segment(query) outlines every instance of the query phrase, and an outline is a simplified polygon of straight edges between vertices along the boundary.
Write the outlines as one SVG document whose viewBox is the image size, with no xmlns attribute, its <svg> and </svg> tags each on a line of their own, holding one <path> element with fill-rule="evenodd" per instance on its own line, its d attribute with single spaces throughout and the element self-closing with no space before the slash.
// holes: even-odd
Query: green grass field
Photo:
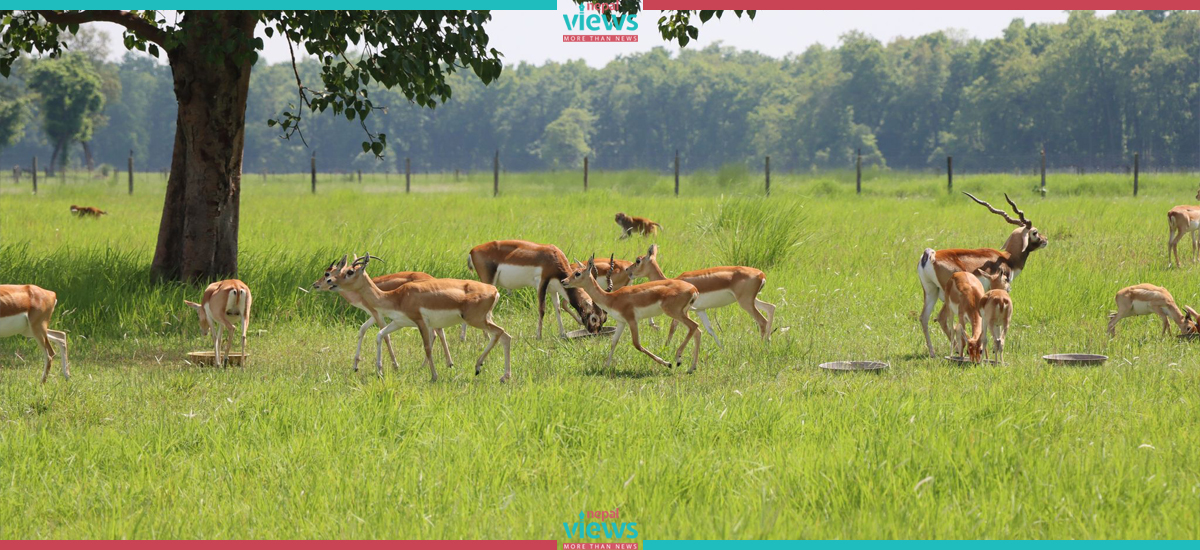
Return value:
<svg viewBox="0 0 1200 550">
<path fill-rule="evenodd" d="M 500 198 L 491 198 L 491 174 L 417 176 L 407 196 L 401 178 L 324 182 L 313 197 L 305 176 L 247 176 L 242 199 L 241 274 L 255 294 L 248 368 L 219 369 L 185 364 L 185 352 L 208 347 L 183 299 L 198 299 L 200 287 L 151 284 L 148 275 L 162 203 L 162 176 L 147 174 L 131 198 L 122 183 L 44 184 L 36 197 L 6 179 L 0 187 L 0 282 L 38 284 L 59 293 L 54 327 L 69 331 L 72 380 L 55 373 L 43 387 L 40 352 L 29 339 L 0 340 L 0 537 L 475 538 L 559 539 L 580 511 L 620 509 L 622 521 L 638 522 L 639 540 L 675 538 L 1194 538 L 1200 535 L 1200 346 L 1160 335 L 1156 318 L 1126 319 L 1112 342 L 1103 333 L 1116 290 L 1142 281 L 1165 285 L 1180 303 L 1200 306 L 1199 267 L 1167 269 L 1165 213 L 1172 205 L 1195 202 L 1197 175 L 1142 175 L 1142 196 L 1133 199 L 1128 175 L 1051 176 L 1046 199 L 1034 193 L 1036 176 L 960 176 L 948 195 L 942 177 L 870 172 L 858 197 L 851 174 L 773 177 L 771 198 L 761 198 L 757 174 L 732 182 L 712 173 L 685 176 L 683 197 L 672 197 L 669 175 L 595 172 L 585 195 L 576 174 L 505 174 Z M 348 252 L 379 254 L 389 270 L 421 270 L 444 277 L 468 277 L 466 251 L 489 239 L 520 238 L 557 244 L 569 255 L 634 257 L 651 242 L 645 239 L 620 240 L 611 216 L 619 210 L 661 221 L 660 260 L 667 273 L 741 261 L 760 262 L 769 279 L 761 298 L 778 306 L 772 342 L 757 340 L 751 320 L 735 306 L 715 313 L 727 349 L 720 351 L 706 338 L 696 374 L 658 367 L 623 340 L 610 373 L 601 369 L 608 340 L 562 341 L 550 314 L 545 339 L 535 340 L 536 307 L 532 289 L 502 296 L 495 320 L 513 335 L 513 382 L 501 386 L 502 354 L 492 354 L 478 378 L 471 367 L 484 342 L 478 331 L 449 343 L 458 365 L 430 384 L 415 330 L 395 333 L 400 370 L 350 372 L 355 334 L 364 317 L 333 295 L 302 293 L 330 261 Z M 1013 286 L 1014 316 L 1004 366 L 958 366 L 927 358 L 917 318 L 922 299 L 915 266 L 924 248 L 1000 246 L 1012 227 L 957 193 L 970 190 L 1000 206 L 1007 191 L 1050 240 Z M 1084 368 L 1048 367 L 1039 357 L 1054 352 L 1104 353 L 1108 364 Z M 824 372 L 816 364 L 841 358 L 890 361 L 882 374 Z M 78 220 L 67 213 L 70 204 L 99 206 L 112 214 L 100 220 Z M 663 354 L 665 333 L 642 326 L 645 344 Z"/>
</svg>

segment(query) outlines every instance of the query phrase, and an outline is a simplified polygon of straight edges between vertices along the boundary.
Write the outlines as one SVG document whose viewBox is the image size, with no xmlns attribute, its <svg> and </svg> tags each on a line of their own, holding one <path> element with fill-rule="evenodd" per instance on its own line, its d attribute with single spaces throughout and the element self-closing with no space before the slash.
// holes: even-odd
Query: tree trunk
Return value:
<svg viewBox="0 0 1200 550">
<path fill-rule="evenodd" d="M 239 206 L 246 106 L 253 53 L 249 40 L 256 24 L 256 12 L 186 12 L 180 26 L 189 34 L 189 40 L 168 53 L 178 106 L 175 142 L 152 273 L 160 279 L 195 282 L 237 276 Z M 230 53 L 220 49 L 230 42 L 237 44 Z M 217 55 L 208 55 L 215 47 Z"/>
<path fill-rule="evenodd" d="M 81 145 L 84 152 L 87 170 L 90 174 L 94 169 L 94 159 L 90 147 L 89 142 L 85 141 L 80 141 Z"/>
<path fill-rule="evenodd" d="M 49 163 L 47 166 L 46 177 L 53 177 L 55 174 L 55 170 L 56 162 L 61 152 L 64 158 L 64 163 L 66 157 L 64 140 L 55 141 L 55 146 Z"/>
</svg>

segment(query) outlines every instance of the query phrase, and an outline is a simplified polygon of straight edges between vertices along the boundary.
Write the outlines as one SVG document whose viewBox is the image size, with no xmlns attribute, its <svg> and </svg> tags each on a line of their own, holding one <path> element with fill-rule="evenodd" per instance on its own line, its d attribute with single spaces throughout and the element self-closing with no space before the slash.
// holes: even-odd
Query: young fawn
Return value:
<svg viewBox="0 0 1200 550">
<path fill-rule="evenodd" d="M 985 342 L 990 330 L 993 341 L 993 350 L 996 362 L 1002 362 L 1006 335 L 1010 325 L 1013 308 L 1012 302 L 1009 292 L 1009 279 L 1007 273 L 993 273 L 986 276 L 990 278 L 990 290 L 985 293 L 981 305 L 981 318 L 983 329 L 980 338 L 979 347 L 983 348 L 984 356 L 987 357 Z"/>
<path fill-rule="evenodd" d="M 194 309 L 198 316 L 202 334 L 208 335 L 211 328 L 214 338 L 214 361 L 217 366 L 222 366 L 227 361 L 232 338 L 234 337 L 236 329 L 230 318 L 237 320 L 241 331 L 241 364 L 245 366 L 246 356 L 246 337 L 248 324 L 250 319 L 251 293 L 246 284 L 236 278 L 212 283 L 204 291 L 201 304 L 185 300 L 185 304 Z M 221 353 L 222 328 L 229 330 L 223 361 Z"/>
<path fill-rule="evenodd" d="M 986 272 L 982 268 L 970 273 L 960 271 L 952 274 L 944 289 L 946 305 L 950 308 L 951 316 L 957 320 L 953 330 L 946 324 L 942 325 L 943 330 L 949 335 L 955 355 L 961 356 L 965 347 L 967 357 L 974 362 L 979 362 L 982 355 L 982 344 L 984 325 L 981 314 L 986 293 L 980 278 L 988 279 L 990 287 L 1002 289 L 1007 287 L 1007 277 L 1002 268 L 998 267 Z M 965 328 L 968 320 L 972 328 L 971 337 L 966 336 Z M 939 323 L 948 323 L 948 319 L 944 321 L 940 316 Z"/>
</svg>

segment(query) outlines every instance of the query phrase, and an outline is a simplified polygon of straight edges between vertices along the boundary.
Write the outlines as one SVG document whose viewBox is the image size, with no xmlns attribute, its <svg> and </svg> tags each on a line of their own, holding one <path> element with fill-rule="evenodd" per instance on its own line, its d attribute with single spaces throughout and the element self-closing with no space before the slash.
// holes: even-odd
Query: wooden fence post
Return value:
<svg viewBox="0 0 1200 550">
<path fill-rule="evenodd" d="M 37 158 L 35 155 L 32 160 L 32 184 L 33 194 L 37 194 L 38 165 Z"/>
<path fill-rule="evenodd" d="M 411 165 L 410 158 L 406 156 L 405 163 L 405 189 L 406 193 L 410 193 Z"/>
<path fill-rule="evenodd" d="M 497 149 L 495 153 L 494 160 L 494 180 L 493 195 L 494 197 L 498 196 L 499 184 L 499 154 Z"/>
<path fill-rule="evenodd" d="M 1139 188 L 1139 165 L 1140 153 L 1135 152 L 1134 157 L 1134 168 L 1133 173 L 1134 177 L 1133 182 L 1133 193 L 1136 198 Z"/>
<path fill-rule="evenodd" d="M 131 148 L 130 153 L 128 160 L 128 194 L 132 195 L 134 191 L 134 166 L 133 151 Z"/>
<path fill-rule="evenodd" d="M 861 194 L 861 148 L 858 148 L 856 155 L 856 194 Z"/>
<path fill-rule="evenodd" d="M 1045 197 L 1046 193 L 1046 158 L 1044 145 L 1041 150 L 1041 164 L 1040 168 L 1041 182 L 1040 192 L 1042 197 Z"/>
<path fill-rule="evenodd" d="M 584 159 L 583 170 L 583 185 L 585 193 L 588 189 L 588 177 L 589 159 L 586 155 Z"/>
<path fill-rule="evenodd" d="M 674 168 L 674 192 L 675 196 L 679 196 L 679 154 L 678 150 L 675 151 Z"/>
<path fill-rule="evenodd" d="M 317 176 L 315 156 L 315 150 L 312 154 L 310 161 L 311 179 L 311 189 L 312 195 L 316 193 Z"/>
<path fill-rule="evenodd" d="M 952 157 L 948 155 L 947 160 L 947 165 L 948 187 L 948 192 L 953 192 L 953 178 L 952 161 Z"/>
<path fill-rule="evenodd" d="M 770 194 L 770 159 L 769 155 L 765 157 L 765 191 L 767 196 L 771 195 Z"/>
<path fill-rule="evenodd" d="M 357 172 L 357 177 L 358 183 L 362 184 L 362 173 L 361 169 L 359 169 L 355 172 Z"/>
</svg>

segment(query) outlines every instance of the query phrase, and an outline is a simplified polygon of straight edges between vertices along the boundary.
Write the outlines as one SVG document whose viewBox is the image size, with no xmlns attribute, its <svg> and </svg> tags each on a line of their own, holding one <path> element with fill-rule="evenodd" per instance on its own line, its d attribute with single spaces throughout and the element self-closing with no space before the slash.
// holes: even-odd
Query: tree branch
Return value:
<svg viewBox="0 0 1200 550">
<path fill-rule="evenodd" d="M 62 12 L 47 10 L 36 10 L 37 14 L 50 23 L 57 25 L 68 25 L 95 22 L 109 22 L 123 26 L 129 31 L 140 38 L 154 43 L 166 49 L 165 43 L 166 33 L 151 22 L 129 11 L 115 10 L 93 10 Z"/>
</svg>

